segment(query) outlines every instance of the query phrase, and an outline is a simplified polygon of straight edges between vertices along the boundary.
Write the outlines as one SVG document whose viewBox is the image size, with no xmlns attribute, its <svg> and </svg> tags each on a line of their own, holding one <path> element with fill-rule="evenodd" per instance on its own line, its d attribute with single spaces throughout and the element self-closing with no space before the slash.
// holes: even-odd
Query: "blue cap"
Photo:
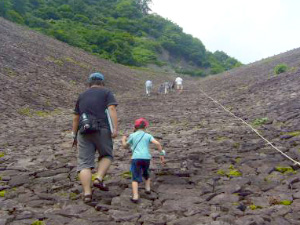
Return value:
<svg viewBox="0 0 300 225">
<path fill-rule="evenodd" d="M 104 75 L 98 72 L 94 73 L 92 73 L 89 77 L 88 81 L 91 82 L 93 80 L 99 80 L 104 81 Z"/>
</svg>

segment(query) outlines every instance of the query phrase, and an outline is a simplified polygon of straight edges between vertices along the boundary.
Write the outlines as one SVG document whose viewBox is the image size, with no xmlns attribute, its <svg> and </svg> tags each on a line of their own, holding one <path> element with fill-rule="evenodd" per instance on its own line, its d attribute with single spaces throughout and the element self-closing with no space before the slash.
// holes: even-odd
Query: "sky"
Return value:
<svg viewBox="0 0 300 225">
<path fill-rule="evenodd" d="M 245 64 L 253 62 L 300 47 L 300 0 L 152 0 L 150 7 L 153 11 L 150 13 L 155 13 L 173 22 L 182 27 L 184 32 L 189 34 L 201 40 L 205 46 L 207 50 L 213 52 L 217 50 L 223 51 L 230 56 L 235 58 Z"/>
</svg>

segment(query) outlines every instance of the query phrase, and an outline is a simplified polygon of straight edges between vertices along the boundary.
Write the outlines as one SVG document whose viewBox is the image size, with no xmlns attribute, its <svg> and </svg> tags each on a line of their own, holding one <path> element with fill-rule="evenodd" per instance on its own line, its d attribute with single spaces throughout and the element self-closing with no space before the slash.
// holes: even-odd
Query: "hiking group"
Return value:
<svg viewBox="0 0 300 225">
<path fill-rule="evenodd" d="M 183 90 L 183 80 L 181 77 L 177 77 L 174 82 L 165 82 L 160 85 L 159 84 L 158 93 L 161 94 L 168 94 L 170 91 L 176 89 L 180 94 Z M 153 83 L 151 80 L 147 80 L 145 83 L 146 95 L 149 96 L 151 95 L 153 87 Z"/>
<path fill-rule="evenodd" d="M 89 88 L 79 95 L 75 106 L 72 129 L 72 136 L 74 140 L 73 145 L 78 146 L 77 166 L 77 170 L 83 190 L 83 199 L 84 203 L 91 203 L 93 199 L 92 192 L 92 186 L 103 191 L 110 191 L 104 182 L 104 178 L 110 167 L 113 161 L 113 138 L 116 138 L 118 134 L 118 120 L 116 108 L 118 104 L 112 92 L 105 88 L 104 77 L 102 73 L 92 73 L 88 79 Z M 132 175 L 132 195 L 131 200 L 134 204 L 139 202 L 138 186 L 145 178 L 145 194 L 151 194 L 150 174 L 149 170 L 151 155 L 149 147 L 150 143 L 155 144 L 160 153 L 160 160 L 163 165 L 165 153 L 161 145 L 151 134 L 147 133 L 145 129 L 149 126 L 149 122 L 144 118 L 140 118 L 135 121 L 134 126 L 134 132 L 128 136 L 122 136 L 122 146 L 126 148 L 130 147 L 132 151 L 131 164 L 130 170 Z M 92 171 L 95 167 L 95 162 L 96 152 L 98 152 L 98 161 L 96 177 L 92 182 Z"/>
</svg>

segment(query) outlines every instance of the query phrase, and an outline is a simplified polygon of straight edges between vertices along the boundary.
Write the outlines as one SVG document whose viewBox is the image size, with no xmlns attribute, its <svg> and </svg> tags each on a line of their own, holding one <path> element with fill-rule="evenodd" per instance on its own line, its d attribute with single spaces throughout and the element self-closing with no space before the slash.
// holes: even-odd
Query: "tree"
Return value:
<svg viewBox="0 0 300 225">
<path fill-rule="evenodd" d="M 26 8 L 26 6 L 27 0 L 12 0 L 12 6 L 13 10 L 20 14 L 25 14 Z"/>
<path fill-rule="evenodd" d="M 0 0 L 0 16 L 6 17 L 6 14 L 9 9 L 10 9 L 11 5 L 9 1 L 10 0 Z"/>
<path fill-rule="evenodd" d="M 149 7 L 149 3 L 152 3 L 152 0 L 136 0 L 137 4 L 138 4 L 139 8 L 144 15 L 147 15 L 151 9 Z"/>
</svg>

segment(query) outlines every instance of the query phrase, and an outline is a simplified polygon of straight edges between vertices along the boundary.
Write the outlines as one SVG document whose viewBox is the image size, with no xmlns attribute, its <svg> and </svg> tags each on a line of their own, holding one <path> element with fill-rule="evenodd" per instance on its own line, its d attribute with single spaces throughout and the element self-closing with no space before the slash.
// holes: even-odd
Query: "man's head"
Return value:
<svg viewBox="0 0 300 225">
<path fill-rule="evenodd" d="M 94 86 L 92 85 L 104 86 L 104 75 L 98 72 L 94 73 L 93 73 L 89 76 L 88 81 L 89 87 Z"/>
</svg>

